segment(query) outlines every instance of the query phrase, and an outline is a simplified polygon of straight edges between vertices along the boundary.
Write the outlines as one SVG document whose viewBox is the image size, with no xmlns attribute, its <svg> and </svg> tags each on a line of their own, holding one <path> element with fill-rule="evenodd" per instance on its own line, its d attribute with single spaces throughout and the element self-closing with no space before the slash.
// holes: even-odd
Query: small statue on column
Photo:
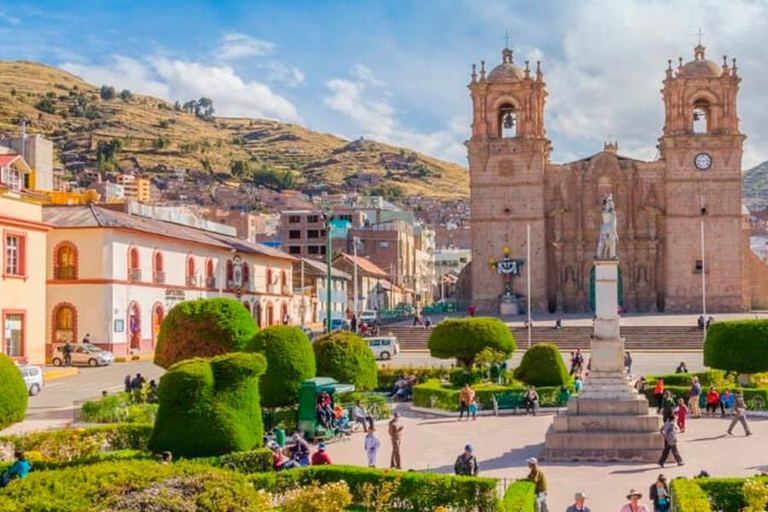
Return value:
<svg viewBox="0 0 768 512">
<path fill-rule="evenodd" d="M 504 280 L 504 291 L 500 298 L 503 303 L 511 303 L 515 302 L 515 294 L 513 288 L 513 277 L 519 275 L 520 269 L 524 262 L 522 259 L 513 259 L 509 256 L 511 251 L 509 247 L 504 247 L 504 256 L 501 260 L 497 261 L 492 258 L 489 261 L 489 266 L 496 269 L 497 273 L 503 276 Z"/>
<path fill-rule="evenodd" d="M 601 223 L 597 250 L 596 259 L 601 260 L 614 260 L 618 258 L 617 253 L 618 240 L 617 227 L 617 220 L 615 206 L 612 194 L 608 193 L 603 199 L 603 203 L 601 215 Z"/>
</svg>

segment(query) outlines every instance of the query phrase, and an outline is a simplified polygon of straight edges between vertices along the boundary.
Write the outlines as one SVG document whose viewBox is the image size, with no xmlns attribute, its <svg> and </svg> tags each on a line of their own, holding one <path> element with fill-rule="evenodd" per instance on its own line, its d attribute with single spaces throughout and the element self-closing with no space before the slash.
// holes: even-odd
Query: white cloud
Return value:
<svg viewBox="0 0 768 512">
<path fill-rule="evenodd" d="M 279 61 L 271 61 L 267 64 L 259 67 L 267 70 L 267 78 L 271 81 L 282 83 L 290 87 L 297 87 L 305 83 L 305 74 L 300 68 L 287 65 Z"/>
<path fill-rule="evenodd" d="M 220 60 L 228 61 L 266 55 L 272 52 L 275 47 L 274 43 L 256 39 L 243 33 L 227 33 L 222 36 L 214 52 L 214 56 Z"/>
<path fill-rule="evenodd" d="M 464 160 L 466 152 L 461 142 L 467 135 L 469 119 L 453 118 L 445 129 L 429 132 L 419 131 L 405 125 L 399 120 L 396 112 L 390 103 L 392 96 L 386 88 L 386 84 L 376 79 L 370 69 L 362 65 L 356 65 L 351 72 L 353 79 L 337 78 L 327 81 L 326 86 L 330 91 L 330 95 L 324 98 L 324 103 L 332 109 L 344 115 L 365 137 L 396 145 L 412 148 L 430 155 L 459 162 Z"/>
<path fill-rule="evenodd" d="M 271 90 L 267 85 L 256 81 L 247 81 L 238 75 L 232 67 L 224 65 L 212 65 L 157 56 L 149 57 L 141 61 L 121 56 L 114 56 L 102 65 L 71 63 L 65 63 L 61 67 L 97 85 L 110 84 L 119 89 L 127 88 L 137 93 L 151 95 L 171 101 L 183 101 L 204 96 L 213 99 L 217 115 L 265 118 L 271 118 L 292 122 L 303 122 L 295 106 L 287 99 Z"/>
<path fill-rule="evenodd" d="M 21 19 L 8 13 L 9 12 L 2 10 L 4 11 L 0 11 L 0 20 L 4 21 L 9 24 L 12 25 L 18 25 L 21 23 Z"/>
</svg>

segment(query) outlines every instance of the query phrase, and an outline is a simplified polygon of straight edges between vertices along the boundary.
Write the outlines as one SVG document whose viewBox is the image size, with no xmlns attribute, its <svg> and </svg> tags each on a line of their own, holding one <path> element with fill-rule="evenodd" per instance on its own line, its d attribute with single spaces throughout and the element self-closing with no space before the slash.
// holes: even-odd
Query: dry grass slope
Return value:
<svg viewBox="0 0 768 512">
<path fill-rule="evenodd" d="M 20 116 L 29 118 L 29 132 L 42 132 L 54 141 L 59 159 L 73 172 L 95 161 L 95 149 L 99 141 L 119 137 L 123 142 L 119 165 L 124 168 L 136 167 L 148 173 L 162 172 L 173 167 L 228 172 L 233 160 L 248 160 L 252 167 L 266 166 L 293 173 L 300 186 L 326 184 L 337 190 L 349 190 L 353 183 L 349 181 L 351 175 L 362 173 L 365 179 L 363 187 L 372 181 L 385 186 L 398 186 L 407 194 L 418 194 L 449 199 L 468 197 L 468 173 L 461 166 L 374 141 L 348 141 L 332 135 L 312 131 L 297 125 L 261 119 L 224 118 L 202 119 L 192 114 L 175 109 L 173 104 L 153 97 L 136 95 L 127 102 L 120 99 L 101 100 L 98 87 L 59 69 L 38 63 L 22 61 L 0 61 L 0 132 L 17 133 Z M 44 111 L 37 107 L 42 100 L 46 103 Z M 120 92 L 119 84 L 107 84 L 115 87 Z"/>
</svg>

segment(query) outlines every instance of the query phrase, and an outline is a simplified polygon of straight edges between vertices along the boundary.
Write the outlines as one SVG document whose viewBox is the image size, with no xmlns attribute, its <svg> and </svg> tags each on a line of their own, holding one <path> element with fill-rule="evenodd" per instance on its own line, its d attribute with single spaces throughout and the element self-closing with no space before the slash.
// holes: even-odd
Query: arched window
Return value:
<svg viewBox="0 0 768 512">
<path fill-rule="evenodd" d="M 273 302 L 268 302 L 266 308 L 266 316 L 265 323 L 267 326 L 274 325 L 274 307 L 272 303 Z"/>
<path fill-rule="evenodd" d="M 281 293 L 284 294 L 289 294 L 288 285 L 288 276 L 286 271 L 282 269 L 280 277 L 281 287 Z"/>
<path fill-rule="evenodd" d="M 130 247 L 128 255 L 128 279 L 131 281 L 141 281 L 140 258 L 138 248 L 134 247 Z"/>
<path fill-rule="evenodd" d="M 227 260 L 226 265 L 226 283 L 228 288 L 232 287 L 234 282 L 234 265 L 232 260 Z"/>
<path fill-rule="evenodd" d="M 273 273 L 271 268 L 267 268 L 266 275 L 266 290 L 269 294 L 270 293 L 272 292 L 273 282 Z"/>
<path fill-rule="evenodd" d="M 711 109 L 710 103 L 706 100 L 701 99 L 694 102 L 693 110 L 692 129 L 694 133 L 701 134 L 709 133 L 710 129 Z"/>
<path fill-rule="evenodd" d="M 216 288 L 216 280 L 214 270 L 214 265 L 213 260 L 209 258 L 206 263 L 206 286 L 209 288 Z"/>
<path fill-rule="evenodd" d="M 186 265 L 186 276 L 187 286 L 197 286 L 196 271 L 195 264 L 195 260 L 192 255 L 188 255 Z"/>
<path fill-rule="evenodd" d="M 161 251 L 156 250 L 153 256 L 153 282 L 161 284 L 165 282 L 164 261 L 163 255 Z"/>
<path fill-rule="evenodd" d="M 153 306 L 152 315 L 152 337 L 153 347 L 156 343 L 158 338 L 161 325 L 164 318 L 164 308 L 162 304 L 158 302 Z"/>
<path fill-rule="evenodd" d="M 515 107 L 512 104 L 506 103 L 499 107 L 498 124 L 499 129 L 498 136 L 502 138 L 512 138 L 517 136 L 517 120 Z"/>
<path fill-rule="evenodd" d="M 54 255 L 54 279 L 61 280 L 74 280 L 78 278 L 78 267 L 77 269 L 78 255 L 77 250 L 75 245 L 69 242 L 64 242 L 57 246 Z"/>
<path fill-rule="evenodd" d="M 55 306 L 53 310 L 53 324 L 52 343 L 59 343 L 74 342 L 76 339 L 77 315 L 74 306 L 68 303 L 62 303 Z"/>
<path fill-rule="evenodd" d="M 280 322 L 283 324 L 288 325 L 290 322 L 290 318 L 288 314 L 288 307 L 287 303 L 283 302 L 281 305 L 281 313 Z"/>
<path fill-rule="evenodd" d="M 242 285 L 245 290 L 251 290 L 250 279 L 250 270 L 249 266 L 247 262 L 242 262 Z"/>
</svg>

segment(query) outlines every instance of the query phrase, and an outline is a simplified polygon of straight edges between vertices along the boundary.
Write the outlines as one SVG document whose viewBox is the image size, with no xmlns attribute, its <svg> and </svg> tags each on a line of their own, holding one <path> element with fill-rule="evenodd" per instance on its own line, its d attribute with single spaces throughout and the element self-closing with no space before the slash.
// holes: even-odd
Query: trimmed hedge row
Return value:
<svg viewBox="0 0 768 512">
<path fill-rule="evenodd" d="M 717 322 L 708 327 L 704 348 L 704 364 L 709 367 L 735 372 L 751 374 L 768 371 L 768 320 L 760 319 L 749 319 Z"/>
<path fill-rule="evenodd" d="M 404 367 L 395 368 L 387 367 L 379 367 L 377 371 L 378 379 L 377 391 L 384 391 L 391 392 L 397 380 L 404 376 L 415 376 L 418 384 L 431 379 L 448 379 L 454 369 L 444 367 L 440 368 Z"/>
<path fill-rule="evenodd" d="M 743 488 L 746 478 L 704 478 L 691 480 L 684 478 L 677 478 L 671 483 L 672 497 L 675 504 L 674 509 L 683 512 L 738 511 L 744 509 L 747 505 L 743 492 Z M 768 477 L 756 477 L 763 483 L 768 485 Z"/>
<path fill-rule="evenodd" d="M 28 402 L 28 391 L 22 375 L 19 369 L 16 365 L 9 357 L 0 353 L 0 430 L 12 424 L 23 420 L 26 414 Z"/>
<path fill-rule="evenodd" d="M 432 473 L 405 472 L 346 466 L 312 466 L 293 470 L 274 473 L 253 475 L 252 480 L 255 487 L 273 493 L 280 494 L 292 488 L 317 483 L 321 485 L 342 480 L 347 483 L 356 503 L 361 503 L 363 498 L 363 487 L 366 483 L 376 486 L 388 481 L 398 481 L 393 498 L 399 505 L 396 510 L 428 511 L 441 506 L 463 511 L 496 512 L 500 503 L 496 495 L 497 480 L 491 478 L 475 477 L 461 477 Z"/>
<path fill-rule="evenodd" d="M 708 512 L 712 510 L 710 504 L 708 495 L 699 485 L 698 480 L 691 480 L 684 478 L 677 478 L 672 481 L 671 486 L 673 509 L 679 512 Z"/>
<path fill-rule="evenodd" d="M 413 402 L 415 406 L 432 408 L 432 396 L 436 399 L 434 407 L 450 411 L 459 411 L 459 398 L 460 389 L 443 386 L 438 380 L 433 379 L 414 387 Z M 492 396 L 511 392 L 523 395 L 525 390 L 521 385 L 505 386 L 490 384 L 486 384 L 473 387 L 481 409 L 492 409 Z M 536 389 L 540 398 L 539 407 L 556 407 L 564 405 L 560 402 L 560 387 L 544 387 Z M 570 392 L 574 391 L 569 387 Z"/>
<path fill-rule="evenodd" d="M 523 480 L 519 480 L 512 483 L 506 490 L 503 500 L 503 510 L 506 512 L 534 512 L 535 508 L 535 483 Z"/>
<path fill-rule="evenodd" d="M 714 386 L 718 388 L 723 387 L 731 387 L 735 385 L 735 380 L 732 378 L 726 378 L 724 370 L 707 370 L 707 371 L 691 373 L 678 373 L 658 375 L 650 375 L 647 377 L 650 388 L 654 386 L 657 380 L 663 379 L 666 386 L 690 386 L 693 376 L 697 377 L 702 387 L 706 388 L 710 386 Z"/>
</svg>

